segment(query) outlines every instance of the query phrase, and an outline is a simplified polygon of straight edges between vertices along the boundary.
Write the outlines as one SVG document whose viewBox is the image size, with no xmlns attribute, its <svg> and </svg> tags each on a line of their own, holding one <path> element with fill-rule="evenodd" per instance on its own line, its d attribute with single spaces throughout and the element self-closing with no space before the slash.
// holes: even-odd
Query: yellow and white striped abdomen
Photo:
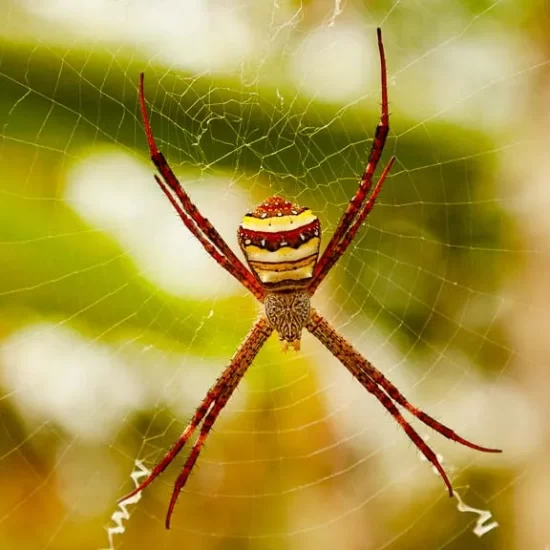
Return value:
<svg viewBox="0 0 550 550">
<path fill-rule="evenodd" d="M 299 288 L 305 286 L 311 279 L 318 255 L 320 243 L 320 225 L 316 216 L 307 208 L 297 206 L 279 197 L 275 196 L 268 199 L 244 217 L 238 231 L 239 243 L 252 270 L 266 287 L 276 290 Z"/>
</svg>

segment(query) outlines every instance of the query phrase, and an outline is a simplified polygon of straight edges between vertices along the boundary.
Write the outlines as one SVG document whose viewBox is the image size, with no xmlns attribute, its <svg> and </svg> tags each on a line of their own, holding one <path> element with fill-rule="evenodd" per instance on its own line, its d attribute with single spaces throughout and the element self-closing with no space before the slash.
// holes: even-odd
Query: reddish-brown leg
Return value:
<svg viewBox="0 0 550 550">
<path fill-rule="evenodd" d="M 452 495 L 452 487 L 448 478 L 435 454 L 414 429 L 402 416 L 392 400 L 401 405 L 426 424 L 446 437 L 461 444 L 483 452 L 501 452 L 501 450 L 483 447 L 468 441 L 411 404 L 406 399 L 392 383 L 354 348 L 320 315 L 313 309 L 306 327 L 332 354 L 340 360 L 357 380 L 371 393 L 378 399 L 396 420 L 421 452 L 437 469 Z"/>
<path fill-rule="evenodd" d="M 165 526 L 169 530 L 172 515 L 180 492 L 185 485 L 202 449 L 204 443 L 211 429 L 219 414 L 226 404 L 242 377 L 230 380 L 230 385 L 226 387 L 223 394 L 216 400 L 213 406 L 203 422 L 199 435 L 186 461 L 182 470 L 175 483 L 169 506 L 165 520 Z"/>
<path fill-rule="evenodd" d="M 203 442 L 214 421 L 226 403 L 248 368 L 273 330 L 266 317 L 262 316 L 255 324 L 220 377 L 207 393 L 190 422 L 178 440 L 157 465 L 153 469 L 150 475 L 136 488 L 119 500 L 121 502 L 140 492 L 153 482 L 168 466 L 175 458 L 203 420 L 204 422 L 201 432 L 190 457 L 199 452 Z M 175 487 L 167 519 L 167 527 L 176 499 L 192 468 L 196 459 L 196 456 L 188 469 L 189 458 Z M 180 479 L 185 472 L 184 482 L 180 484 Z M 199 451 L 195 450 L 200 441 Z M 202 435 L 207 425 L 206 434 Z"/>
<path fill-rule="evenodd" d="M 375 383 L 382 387 L 389 396 L 397 403 L 402 406 L 421 421 L 439 433 L 448 438 L 463 445 L 482 452 L 498 453 L 503 451 L 499 449 L 489 448 L 478 445 L 463 438 L 455 432 L 409 402 L 399 390 L 374 365 L 354 350 L 356 355 L 352 359 Z"/>
<path fill-rule="evenodd" d="M 176 211 L 184 224 L 199 241 L 205 249 L 218 264 L 234 275 L 233 267 L 228 259 L 219 252 L 212 244 L 196 227 L 193 222 L 183 210 L 181 206 L 175 199 L 165 184 L 161 180 L 155 173 L 154 177 L 157 183 Z M 258 284 L 252 285 L 249 278 L 236 278 L 255 296 L 261 301 L 263 298 L 263 293 L 258 295 Z"/>
<path fill-rule="evenodd" d="M 376 199 L 389 172 L 396 158 L 392 157 L 385 168 L 368 200 L 363 206 L 358 216 L 357 216 L 340 242 L 336 247 L 333 254 L 327 259 L 323 267 L 312 280 L 308 287 L 309 294 L 313 295 L 318 287 L 337 261 L 344 253 L 352 242 L 365 219 L 374 206 Z"/>
<path fill-rule="evenodd" d="M 373 176 L 383 151 L 389 131 L 389 120 L 387 86 L 387 73 L 384 49 L 382 39 L 381 29 L 377 28 L 377 33 L 381 70 L 382 102 L 380 123 L 378 124 L 366 167 L 360 182 L 357 192 L 351 200 L 341 218 L 335 231 L 314 270 L 311 289 L 315 290 L 320 282 L 319 277 L 326 275 L 327 271 L 326 265 L 330 262 L 334 263 L 338 258 L 338 246 L 346 233 L 350 225 L 361 210 L 363 204 L 371 187 Z M 383 183 L 383 178 L 379 184 Z M 336 259 L 332 258 L 337 255 Z"/>
<path fill-rule="evenodd" d="M 254 276 L 244 265 L 234 253 L 208 219 L 202 216 L 181 185 L 163 155 L 158 149 L 151 128 L 144 95 L 144 74 L 140 73 L 139 97 L 142 116 L 150 152 L 151 159 L 159 171 L 167 187 L 174 193 L 181 203 L 181 207 L 177 209 L 179 215 L 186 226 L 201 243 L 212 257 L 225 269 L 238 280 L 260 300 L 264 299 L 264 291 L 261 285 Z M 212 247 L 205 247 L 205 240 L 209 240 L 226 259 L 225 263 L 221 263 L 218 256 L 212 253 Z M 175 199 L 169 197 L 170 193 L 161 182 L 159 178 L 154 178 L 175 207 Z"/>
</svg>

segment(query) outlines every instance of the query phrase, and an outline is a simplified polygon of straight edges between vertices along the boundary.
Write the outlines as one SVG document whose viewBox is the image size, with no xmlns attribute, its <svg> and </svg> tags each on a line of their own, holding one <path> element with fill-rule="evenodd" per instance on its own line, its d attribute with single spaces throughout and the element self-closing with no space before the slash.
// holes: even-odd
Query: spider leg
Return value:
<svg viewBox="0 0 550 550">
<path fill-rule="evenodd" d="M 392 399 L 426 424 L 449 439 L 483 452 L 501 452 L 500 450 L 479 446 L 457 435 L 454 431 L 440 423 L 408 402 L 395 386 L 377 369 L 368 361 L 350 344 L 320 315 L 312 309 L 311 315 L 306 327 L 335 357 L 339 359 L 357 380 L 380 401 L 400 425 L 421 452 L 437 469 L 452 495 L 452 487 L 444 471 L 435 454 L 414 429 L 403 417 L 393 402 Z"/>
<path fill-rule="evenodd" d="M 214 411 L 217 411 L 210 425 L 210 429 L 213 422 L 229 398 L 250 365 L 273 330 L 265 316 L 261 316 L 254 325 L 222 374 L 208 392 L 180 437 L 157 465 L 153 469 L 147 478 L 137 487 L 118 501 L 120 503 L 140 492 L 153 482 L 168 466 L 175 458 L 203 420 L 204 419 L 203 427 L 209 423 L 209 419 Z M 169 524 L 169 515 L 167 520 Z"/>
<path fill-rule="evenodd" d="M 264 292 L 261 285 L 230 248 L 209 220 L 201 214 L 179 182 L 164 156 L 158 149 L 152 131 L 147 110 L 144 93 L 144 74 L 140 73 L 139 96 L 141 112 L 145 128 L 151 159 L 159 171 L 166 185 L 163 185 L 158 177 L 154 178 L 177 211 L 181 219 L 194 236 L 198 239 L 209 254 L 225 269 L 238 280 L 260 300 L 263 299 Z M 213 248 L 204 246 L 207 240 L 227 259 L 223 264 L 219 260 L 219 256 L 212 253 Z M 182 205 L 178 208 L 175 206 L 176 202 L 173 196 L 169 193 L 167 187 L 172 191 Z"/>
<path fill-rule="evenodd" d="M 455 432 L 409 402 L 393 384 L 369 361 L 358 354 L 359 356 L 355 361 L 375 383 L 381 386 L 392 399 L 424 423 L 445 437 L 461 444 L 479 451 L 493 453 L 501 453 L 501 449 L 490 448 L 478 445 L 463 438 Z"/>
<path fill-rule="evenodd" d="M 234 275 L 232 269 L 232 265 L 227 258 L 216 249 L 212 244 L 196 227 L 193 222 L 184 211 L 181 206 L 176 200 L 166 185 L 165 185 L 155 173 L 154 177 L 157 183 L 176 211 L 184 224 L 199 241 L 205 249 L 218 264 L 229 272 Z M 258 294 L 258 287 L 255 277 L 253 280 L 255 284 L 253 285 L 249 277 L 241 279 L 237 277 L 240 282 L 256 297 L 261 301 L 263 294 Z"/>
<path fill-rule="evenodd" d="M 356 372 L 352 373 L 363 386 L 368 391 L 375 396 L 394 418 L 419 450 L 432 464 L 438 471 L 449 491 L 449 496 L 453 497 L 453 491 L 451 483 L 437 456 L 416 431 L 405 419 L 388 395 L 373 382 L 365 372 Z"/>
<path fill-rule="evenodd" d="M 166 528 L 169 529 L 172 515 L 180 492 L 186 483 L 202 449 L 204 443 L 219 414 L 226 404 L 241 378 L 239 377 L 231 380 L 230 385 L 216 401 L 203 422 L 199 435 L 185 463 L 183 468 L 176 481 L 174 487 L 168 509 L 165 521 Z"/>
<path fill-rule="evenodd" d="M 309 288 L 312 294 L 328 272 L 327 264 L 333 265 L 346 249 L 338 246 L 347 232 L 350 225 L 360 212 L 372 184 L 372 179 L 383 151 L 389 131 L 389 119 L 387 85 L 387 71 L 381 29 L 377 28 L 377 33 L 381 72 L 382 101 L 380 122 L 377 127 L 366 167 L 357 190 L 340 219 L 333 235 L 314 270 L 312 283 Z M 382 176 L 377 187 L 382 185 L 386 175 Z M 390 171 L 391 161 L 385 172 Z M 368 210 L 363 217 L 368 213 Z"/>
<path fill-rule="evenodd" d="M 168 466 L 174 459 L 194 432 L 208 411 L 215 398 L 216 384 L 207 394 L 188 425 L 180 437 L 163 458 L 153 469 L 149 475 L 140 485 L 117 501 L 120 503 L 128 499 L 142 491 L 156 479 Z"/>
<path fill-rule="evenodd" d="M 309 291 L 312 295 L 336 262 L 344 253 L 352 242 L 365 219 L 374 206 L 376 199 L 389 172 L 396 158 L 392 157 L 384 169 L 374 189 L 367 202 L 363 205 L 359 214 L 355 219 L 352 224 L 344 235 L 342 239 L 336 246 L 335 251 L 326 261 L 324 265 L 319 271 L 316 277 L 314 277 L 308 288 Z"/>
</svg>

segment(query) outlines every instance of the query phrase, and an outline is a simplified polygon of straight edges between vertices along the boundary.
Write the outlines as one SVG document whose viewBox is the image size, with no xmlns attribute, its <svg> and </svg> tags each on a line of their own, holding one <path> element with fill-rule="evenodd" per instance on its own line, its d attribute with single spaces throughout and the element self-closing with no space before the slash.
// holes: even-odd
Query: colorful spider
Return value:
<svg viewBox="0 0 550 550">
<path fill-rule="evenodd" d="M 310 299 L 330 270 L 347 249 L 372 208 L 395 158 L 390 159 L 369 197 L 373 176 L 382 153 L 389 130 L 386 65 L 381 30 L 377 29 L 378 45 L 381 68 L 382 101 L 380 122 L 377 127 L 368 161 L 357 191 L 346 208 L 327 247 L 318 260 L 321 235 L 319 220 L 308 208 L 299 206 L 279 196 L 273 196 L 245 215 L 238 230 L 238 240 L 249 266 L 249 271 L 228 246 L 215 228 L 198 210 L 180 184 L 154 140 L 146 108 L 143 86 L 144 74 L 140 75 L 139 99 L 151 157 L 164 181 L 155 175 L 156 181 L 186 226 L 215 260 L 263 303 L 265 313 L 260 316 L 220 377 L 209 390 L 181 436 L 142 483 L 118 502 L 123 501 L 143 490 L 165 470 L 202 423 L 199 434 L 174 487 L 165 522 L 168 530 L 178 496 L 188 479 L 210 430 L 250 365 L 272 332 L 276 331 L 284 349 L 289 346 L 299 350 L 301 333 L 304 328 L 314 335 L 390 413 L 421 452 L 436 468 L 452 496 L 452 486 L 436 455 L 402 415 L 396 404 L 401 406 L 427 425 L 447 438 L 477 450 L 487 452 L 502 452 L 498 449 L 486 448 L 467 441 L 453 431 L 410 403 L 391 382 L 336 331 L 310 304 Z"/>
</svg>

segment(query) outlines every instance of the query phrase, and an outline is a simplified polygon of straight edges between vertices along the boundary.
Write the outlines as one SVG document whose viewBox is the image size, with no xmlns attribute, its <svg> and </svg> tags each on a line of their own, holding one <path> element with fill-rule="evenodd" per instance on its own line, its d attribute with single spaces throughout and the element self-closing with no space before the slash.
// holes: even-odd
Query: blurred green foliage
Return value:
<svg viewBox="0 0 550 550">
<path fill-rule="evenodd" d="M 2 41 L 0 45 L 0 314 L 0 337 L 38 319 L 69 323 L 83 333 L 113 344 L 127 338 L 201 356 L 229 357 L 257 312 L 254 302 L 244 294 L 214 302 L 194 297 L 175 298 L 144 279 L 129 256 L 112 237 L 85 223 L 62 201 L 66 171 L 93 146 L 110 146 L 144 159 L 147 153 L 137 106 L 137 76 L 144 70 L 152 123 L 161 148 L 172 165 L 200 174 L 227 173 L 259 202 L 268 194 L 281 193 L 313 208 L 320 216 L 326 242 L 357 185 L 379 116 L 376 83 L 367 101 L 344 108 L 300 97 L 292 87 L 248 85 L 237 77 L 184 74 L 138 61 L 121 49 L 115 59 L 104 51 Z M 496 161 L 490 136 L 449 123 L 430 122 L 429 129 L 404 133 L 419 123 L 395 109 L 384 159 L 395 153 L 398 160 L 367 226 L 326 284 L 326 293 L 342 317 L 375 319 L 381 330 L 393 335 L 407 353 L 429 354 L 448 342 L 484 368 L 507 363 L 505 337 L 490 303 L 488 315 L 479 321 L 466 315 L 476 299 L 496 292 L 511 269 L 503 269 L 500 251 L 509 247 L 513 228 L 494 198 Z M 191 549 L 206 544 L 226 548 L 286 548 L 287 506 L 296 487 L 316 482 L 327 502 L 335 496 L 340 476 L 329 477 L 365 455 L 336 443 L 316 380 L 304 358 L 281 360 L 274 342 L 257 359 L 261 366 L 251 378 L 255 390 L 266 384 L 286 391 L 254 392 L 250 400 L 258 413 L 246 434 L 238 436 L 242 418 L 211 443 L 210 462 L 235 462 L 241 474 L 227 480 L 229 494 L 253 495 L 256 487 L 271 495 L 269 517 L 250 499 L 228 499 L 199 495 L 193 499 L 182 498 L 177 512 L 188 521 L 179 538 Z M 143 454 L 143 433 L 152 440 L 151 456 L 172 442 L 183 426 L 171 412 L 145 411 L 112 443 L 112 449 L 130 448 L 125 460 Z M 169 545 L 160 523 L 170 487 L 163 485 L 136 512 L 125 541 L 129 548 Z M 53 496 L 51 476 L 55 474 L 56 428 L 42 436 L 49 444 L 48 451 L 35 448 L 42 439 L 28 438 L 24 424 L 7 406 L 2 422 L 10 428 L 7 450 L 26 444 L 25 456 L 34 455 L 45 472 L 44 491 Z M 61 524 L 62 504 L 44 499 L 27 503 L 26 511 L 44 518 L 40 549 L 48 544 L 48 535 Z M 415 548 L 443 545 L 459 525 L 428 525 L 410 535 Z M 92 520 L 88 530 L 76 521 L 56 539 L 61 548 L 72 548 L 81 532 L 94 532 L 94 539 L 81 540 L 80 548 L 102 543 Z M 0 460 L 0 472 L 27 480 L 22 484 L 30 493 L 35 469 L 15 457 Z M 408 512 L 399 519 L 379 505 L 371 522 L 382 522 L 389 531 L 406 532 Z M 269 371 L 274 361 L 303 371 L 303 378 Z M 276 463 L 285 453 L 294 458 L 283 479 Z M 273 424 L 282 433 L 291 432 L 282 449 L 272 440 Z M 393 501 L 383 480 L 372 479 L 383 500 Z M 245 444 L 254 450 L 257 459 L 247 464 L 239 453 Z M 2 511 L 10 513 L 21 499 L 14 491 Z M 140 527 L 148 519 L 156 528 L 148 533 Z M 297 406 L 294 395 L 310 396 Z M 283 534 L 262 538 L 266 532 Z M 218 491 L 214 482 L 208 495 Z"/>
<path fill-rule="evenodd" d="M 0 126 L 4 128 L 3 176 L 5 180 L 1 234 L 4 257 L 10 258 L 0 280 L 3 304 L 23 306 L 47 315 L 74 317 L 94 325 L 113 326 L 116 318 L 128 318 L 131 325 L 160 331 L 178 340 L 189 341 L 189 334 L 209 310 L 192 300 L 178 301 L 156 291 L 139 277 L 125 253 L 106 236 L 88 228 L 65 207 L 54 201 L 28 198 L 55 199 L 62 194 L 66 165 L 78 159 L 82 147 L 103 142 L 144 156 L 146 148 L 137 111 L 136 83 L 139 71 L 146 70 L 146 95 L 152 107 L 152 126 L 170 163 L 207 173 L 228 172 L 252 190 L 259 200 L 276 191 L 312 207 L 320 215 L 327 239 L 347 201 L 356 188 L 377 119 L 377 100 L 343 109 L 298 98 L 284 103 L 285 90 L 249 88 L 235 78 L 173 74 L 131 61 L 106 64 L 104 53 L 39 47 L 27 49 L 15 44 L 2 44 Z M 453 321 L 464 303 L 464 289 L 483 293 L 499 287 L 499 252 L 508 229 L 497 203 L 485 200 L 492 195 L 494 162 L 491 154 L 476 155 L 492 148 L 486 136 L 448 124 L 431 124 L 429 136 L 419 131 L 394 138 L 415 123 L 398 112 L 392 114 L 392 133 L 385 149 L 398 158 L 377 207 L 369 218 L 369 229 L 360 236 L 354 250 L 336 268 L 342 279 L 339 298 L 350 312 L 359 310 L 368 315 L 381 308 L 388 328 L 403 327 L 407 347 L 414 340 L 446 339 L 455 329 Z M 164 315 L 187 319 L 175 327 Z M 40 163 L 31 173 L 26 172 L 28 162 Z M 55 284 L 55 303 L 51 303 L 52 294 L 47 283 Z M 135 304 L 146 304 L 136 311 Z"/>
</svg>

